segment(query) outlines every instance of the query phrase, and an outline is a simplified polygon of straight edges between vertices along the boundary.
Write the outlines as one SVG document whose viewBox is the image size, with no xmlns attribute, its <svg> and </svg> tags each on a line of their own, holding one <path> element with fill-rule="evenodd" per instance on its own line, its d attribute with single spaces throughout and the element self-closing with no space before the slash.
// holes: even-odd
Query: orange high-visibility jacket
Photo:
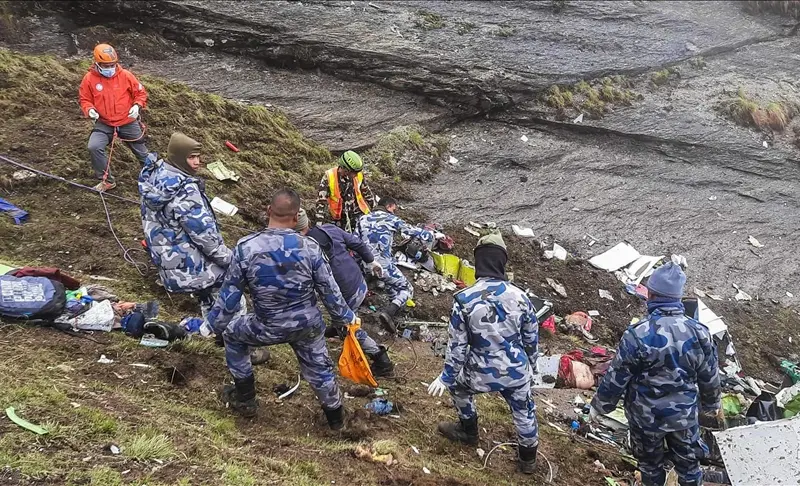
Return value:
<svg viewBox="0 0 800 486">
<path fill-rule="evenodd" d="M 343 204 L 343 200 L 340 192 L 338 167 L 334 167 L 326 171 L 329 187 L 329 191 L 328 202 L 331 216 L 333 220 L 340 220 L 342 216 Z M 363 182 L 363 174 L 360 172 L 353 177 L 353 185 L 357 204 L 362 213 L 366 215 L 370 213 L 369 205 L 364 198 L 361 191 L 361 185 Z"/>
<path fill-rule="evenodd" d="M 147 94 L 143 86 L 131 72 L 124 69 L 118 63 L 116 73 L 110 79 L 99 74 L 94 65 L 89 70 L 82 80 L 79 91 L 80 105 L 84 115 L 88 116 L 89 109 L 94 108 L 100 116 L 100 121 L 110 126 L 116 127 L 125 125 L 135 121 L 128 117 L 128 112 L 134 103 L 139 105 L 142 110 L 146 107 Z"/>
</svg>

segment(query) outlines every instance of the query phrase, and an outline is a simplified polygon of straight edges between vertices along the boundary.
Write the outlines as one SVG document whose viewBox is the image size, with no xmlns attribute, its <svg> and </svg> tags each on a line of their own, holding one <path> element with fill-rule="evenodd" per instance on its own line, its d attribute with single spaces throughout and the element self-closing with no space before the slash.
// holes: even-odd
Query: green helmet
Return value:
<svg viewBox="0 0 800 486">
<path fill-rule="evenodd" d="M 363 162 L 360 156 L 356 152 L 352 151 L 345 151 L 339 159 L 339 166 L 345 169 L 355 172 L 361 172 L 363 169 Z"/>
</svg>

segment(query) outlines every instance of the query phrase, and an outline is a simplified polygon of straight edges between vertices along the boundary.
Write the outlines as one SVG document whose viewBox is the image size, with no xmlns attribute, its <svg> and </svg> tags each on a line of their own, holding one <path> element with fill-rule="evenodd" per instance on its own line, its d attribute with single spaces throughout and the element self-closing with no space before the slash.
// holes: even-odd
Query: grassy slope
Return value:
<svg viewBox="0 0 800 486">
<path fill-rule="evenodd" d="M 473 450 L 452 445 L 432 433 L 436 421 L 454 416 L 446 400 L 430 400 L 419 383 L 437 375 L 441 365 L 423 343 L 393 346 L 392 353 L 403 371 L 403 380 L 385 383 L 393 399 L 406 407 L 400 419 L 360 417 L 364 426 L 348 437 L 328 437 L 316 401 L 306 384 L 285 404 L 277 404 L 271 391 L 274 385 L 296 381 L 296 365 L 287 346 L 276 346 L 274 364 L 257 372 L 263 408 L 258 421 L 237 420 L 221 407 L 214 394 L 226 377 L 221 351 L 198 339 L 166 351 L 152 351 L 117 333 L 95 337 L 103 343 L 69 337 L 53 331 L 0 323 L 0 406 L 14 405 L 20 415 L 52 431 L 40 438 L 4 420 L 0 420 L 0 468 L 0 484 L 191 485 L 332 484 L 512 484 L 522 479 L 513 472 L 513 450 L 496 452 L 490 468 L 483 471 Z M 304 139 L 279 112 L 235 103 L 154 78 L 142 77 L 150 93 L 150 112 L 145 116 L 152 150 L 164 151 L 171 130 L 180 129 L 204 142 L 206 161 L 221 160 L 244 177 L 238 185 L 209 181 L 208 191 L 240 206 L 243 215 L 221 221 L 255 228 L 267 196 L 273 188 L 287 183 L 301 190 L 309 206 L 320 174 L 333 160 L 327 150 Z M 159 299 L 168 317 L 196 312 L 191 301 L 181 298 L 168 299 L 153 282 L 155 274 L 151 269 L 144 279 L 124 263 L 107 227 L 98 196 L 42 177 L 19 182 L 10 177 L 15 170 L 0 164 L 0 193 L 32 214 L 30 222 L 20 227 L 0 216 L 0 262 L 55 265 L 83 277 L 100 274 L 117 280 L 107 284 L 125 300 Z M 91 125 L 78 114 L 76 89 L 87 65 L 0 51 L 0 152 L 37 168 L 85 183 L 92 183 L 85 145 Z M 427 142 L 416 130 L 402 129 L 391 134 L 365 156 L 378 170 L 371 177 L 386 193 L 403 194 L 401 180 L 425 177 L 443 152 L 441 144 Z M 568 439 L 543 426 L 543 450 L 562 472 L 555 484 L 596 484 L 603 480 L 588 467 L 594 459 L 585 450 L 564 454 L 573 447 Z M 492 440 L 504 441 L 514 436 L 505 404 L 495 396 L 479 398 L 485 435 L 481 447 L 488 451 Z M 112 220 L 124 245 L 136 249 L 141 232 L 137 206 L 109 199 Z M 390 439 L 401 464 L 388 468 L 353 457 L 358 442 L 368 443 Z M 117 193 L 135 199 L 138 163 L 125 148 L 115 151 L 113 166 L 121 183 Z M 243 236 L 244 232 L 228 226 L 223 229 L 227 242 Z M 348 399 L 350 410 L 361 409 L 367 398 Z M 235 155 L 223 146 L 227 138 L 243 150 Z M 96 362 L 101 353 L 116 361 L 105 366 Z M 123 447 L 121 456 L 108 452 L 111 443 Z M 150 363 L 151 369 L 131 368 L 130 363 Z M 539 484 L 546 478 L 544 471 L 534 478 Z M 136 260 L 145 261 L 144 253 L 134 253 Z"/>
</svg>

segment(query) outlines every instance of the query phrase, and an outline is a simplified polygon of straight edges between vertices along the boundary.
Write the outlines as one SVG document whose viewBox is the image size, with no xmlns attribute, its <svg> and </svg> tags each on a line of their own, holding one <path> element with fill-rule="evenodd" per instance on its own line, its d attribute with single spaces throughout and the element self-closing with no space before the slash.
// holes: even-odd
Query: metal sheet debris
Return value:
<svg viewBox="0 0 800 486">
<path fill-rule="evenodd" d="M 523 237 L 528 237 L 530 238 L 535 236 L 535 235 L 532 229 L 527 227 L 523 227 L 516 224 L 512 225 L 513 232 L 518 236 Z"/>
<path fill-rule="evenodd" d="M 751 245 L 757 248 L 762 248 L 766 245 L 764 245 L 757 240 L 756 238 L 751 235 L 748 238 L 749 241 Z"/>
<path fill-rule="evenodd" d="M 595 256 L 589 259 L 589 263 L 594 267 L 611 272 L 618 270 L 630 264 L 639 258 L 642 255 L 629 244 L 625 242 L 621 242 L 604 253 Z"/>
<path fill-rule="evenodd" d="M 536 366 L 537 370 L 533 375 L 531 386 L 535 388 L 551 389 L 555 387 L 561 355 L 555 355 L 553 356 L 541 356 L 537 359 Z"/>
<path fill-rule="evenodd" d="M 555 258 L 562 261 L 565 261 L 568 255 L 567 251 L 562 247 L 556 243 L 553 243 L 553 249 L 545 251 L 544 254 L 545 258 L 550 259 Z"/>
<path fill-rule="evenodd" d="M 733 486 L 740 486 L 758 484 L 797 484 L 797 480 L 800 476 L 800 456 L 800 417 L 733 428 L 714 433 L 730 479 Z"/>
</svg>

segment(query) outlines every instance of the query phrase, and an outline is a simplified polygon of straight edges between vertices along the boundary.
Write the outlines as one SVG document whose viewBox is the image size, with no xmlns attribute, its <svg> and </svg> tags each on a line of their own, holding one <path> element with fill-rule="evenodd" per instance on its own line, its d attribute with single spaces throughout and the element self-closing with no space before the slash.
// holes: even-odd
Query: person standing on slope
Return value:
<svg viewBox="0 0 800 486">
<path fill-rule="evenodd" d="M 108 44 L 99 44 L 94 49 L 94 63 L 84 77 L 79 87 L 79 101 L 83 114 L 95 122 L 88 143 L 88 148 L 95 177 L 101 181 L 93 188 L 101 193 L 116 188 L 115 178 L 110 172 L 106 148 L 112 141 L 115 134 L 123 140 L 143 165 L 148 152 L 143 140 L 144 136 L 142 128 L 138 120 L 140 112 L 146 107 L 147 95 L 145 88 L 131 72 L 121 67 L 116 50 Z"/>
<path fill-rule="evenodd" d="M 321 224 L 326 218 L 326 212 L 333 223 L 348 232 L 353 232 L 359 218 L 363 215 L 369 214 L 375 203 L 374 195 L 364 180 L 363 171 L 363 162 L 360 156 L 354 151 L 345 151 L 339 159 L 339 166 L 327 170 L 319 186 L 319 194 L 315 213 L 317 224 Z"/>
</svg>

